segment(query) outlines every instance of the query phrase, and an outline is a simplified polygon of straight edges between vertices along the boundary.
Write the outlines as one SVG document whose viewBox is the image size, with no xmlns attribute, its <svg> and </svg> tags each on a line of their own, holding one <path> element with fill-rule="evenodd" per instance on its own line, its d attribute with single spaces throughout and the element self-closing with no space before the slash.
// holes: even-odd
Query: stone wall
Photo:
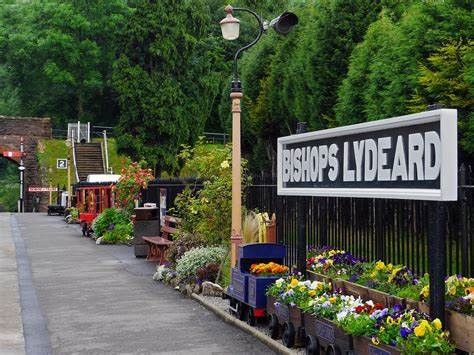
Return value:
<svg viewBox="0 0 474 355">
<path fill-rule="evenodd" d="M 28 193 L 28 186 L 42 186 L 38 162 L 36 158 L 36 153 L 39 139 L 52 139 L 52 133 L 51 120 L 48 118 L 14 117 L 0 116 L 0 157 L 3 151 L 19 151 L 21 137 L 24 137 L 24 149 L 26 156 L 24 159 L 25 173 L 24 177 L 25 197 L 25 211 L 30 212 L 33 208 L 33 199 L 36 195 L 32 193 Z M 49 193 L 36 194 L 40 199 L 40 211 L 45 211 L 49 198 Z M 19 158 L 12 158 L 13 161 L 19 164 Z"/>
</svg>

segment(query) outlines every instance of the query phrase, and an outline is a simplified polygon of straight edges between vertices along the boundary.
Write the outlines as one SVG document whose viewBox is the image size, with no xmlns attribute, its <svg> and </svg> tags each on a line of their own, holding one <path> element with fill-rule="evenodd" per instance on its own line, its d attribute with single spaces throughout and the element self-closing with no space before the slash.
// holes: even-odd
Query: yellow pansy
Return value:
<svg viewBox="0 0 474 355">
<path fill-rule="evenodd" d="M 425 286 L 425 288 L 424 286 L 420 293 L 425 299 L 428 298 L 429 294 L 429 286 Z"/>
<path fill-rule="evenodd" d="M 329 302 L 332 304 L 336 302 L 337 298 L 335 297 L 331 297 L 330 299 L 329 297 Z"/>
<path fill-rule="evenodd" d="M 307 288 L 303 285 L 299 287 L 299 291 L 304 292 L 306 289 Z"/>
<path fill-rule="evenodd" d="M 293 288 L 297 286 L 298 286 L 299 281 L 296 279 L 294 277 L 290 283 L 290 287 Z"/>
<path fill-rule="evenodd" d="M 387 269 L 389 272 L 392 271 L 393 267 L 393 265 L 394 264 L 391 263 L 387 264 Z"/>
<path fill-rule="evenodd" d="M 379 262 L 376 262 L 375 267 L 375 269 L 379 271 L 384 269 L 385 267 L 385 263 L 381 261 L 377 261 Z"/>
<path fill-rule="evenodd" d="M 392 274 L 391 272 L 392 277 L 395 277 L 396 275 L 402 268 L 396 268 L 392 270 Z"/>
<path fill-rule="evenodd" d="M 420 324 L 420 325 L 414 328 L 414 332 L 417 337 L 421 337 L 425 335 L 426 329 L 425 331 L 425 327 Z"/>
<path fill-rule="evenodd" d="M 379 345 L 380 343 L 379 339 L 376 337 L 372 337 L 372 343 L 375 345 Z"/>
<path fill-rule="evenodd" d="M 432 325 L 438 330 L 440 330 L 442 328 L 442 324 L 440 320 L 440 319 L 437 318 L 432 321 Z"/>
<path fill-rule="evenodd" d="M 316 291 L 314 290 L 310 290 L 308 293 L 310 297 L 314 297 L 316 295 Z"/>
<path fill-rule="evenodd" d="M 388 324 L 394 324 L 395 323 L 392 317 L 388 316 L 386 320 Z"/>
<path fill-rule="evenodd" d="M 452 287 L 449 287 L 448 291 L 450 295 L 455 295 L 456 293 L 456 287 L 454 286 L 450 286 Z"/>
</svg>

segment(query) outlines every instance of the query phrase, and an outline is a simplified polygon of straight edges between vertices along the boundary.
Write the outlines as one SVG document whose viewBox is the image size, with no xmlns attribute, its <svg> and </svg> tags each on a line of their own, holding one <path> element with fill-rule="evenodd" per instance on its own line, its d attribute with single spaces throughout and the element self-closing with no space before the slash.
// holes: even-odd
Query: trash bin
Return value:
<svg viewBox="0 0 474 355">
<path fill-rule="evenodd" d="M 136 257 L 146 257 L 148 253 L 148 248 L 147 244 L 143 241 L 142 236 L 159 236 L 160 232 L 160 221 L 159 208 L 155 207 L 139 207 L 134 209 L 134 236 L 133 240 L 134 248 L 134 252 Z"/>
</svg>

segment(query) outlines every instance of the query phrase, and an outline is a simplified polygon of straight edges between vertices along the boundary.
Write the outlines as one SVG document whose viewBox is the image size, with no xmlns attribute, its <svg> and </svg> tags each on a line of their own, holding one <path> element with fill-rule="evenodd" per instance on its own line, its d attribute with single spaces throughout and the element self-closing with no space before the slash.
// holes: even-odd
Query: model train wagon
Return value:
<svg viewBox="0 0 474 355">
<path fill-rule="evenodd" d="M 231 283 L 228 288 L 226 296 L 230 299 L 229 312 L 236 314 L 240 320 L 246 320 L 248 324 L 254 325 L 258 319 L 266 318 L 266 310 L 267 300 L 266 291 L 269 285 L 275 282 L 280 277 L 264 276 L 258 276 L 250 273 L 250 268 L 252 264 L 273 262 L 282 264 L 285 257 L 286 251 L 285 246 L 276 244 L 261 243 L 238 246 L 238 259 L 236 267 L 233 268 L 231 274 Z"/>
</svg>

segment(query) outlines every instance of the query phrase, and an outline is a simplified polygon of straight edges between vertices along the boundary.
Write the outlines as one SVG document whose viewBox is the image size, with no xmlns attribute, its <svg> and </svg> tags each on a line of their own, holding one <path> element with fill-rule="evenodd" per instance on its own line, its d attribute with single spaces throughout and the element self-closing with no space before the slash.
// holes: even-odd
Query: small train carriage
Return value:
<svg viewBox="0 0 474 355">
<path fill-rule="evenodd" d="M 270 284 L 276 281 L 280 277 L 266 276 L 258 276 L 250 273 L 250 268 L 252 264 L 273 262 L 283 264 L 286 252 L 285 246 L 276 244 L 262 243 L 248 244 L 239 246 L 238 251 L 238 261 L 237 266 L 232 269 L 231 277 L 232 279 L 227 291 L 227 296 L 230 300 L 229 310 L 236 315 L 241 320 L 246 320 L 249 325 L 254 325 L 257 319 L 261 319 L 266 317 L 266 309 L 267 301 L 266 290 Z"/>
<path fill-rule="evenodd" d="M 112 188 L 115 182 L 107 181 L 103 181 L 101 182 L 80 182 L 74 185 L 74 189 L 77 201 L 76 206 L 79 211 L 79 221 L 82 228 L 82 232 L 84 236 L 90 236 L 92 222 L 103 210 L 114 206 L 114 198 Z"/>
</svg>

